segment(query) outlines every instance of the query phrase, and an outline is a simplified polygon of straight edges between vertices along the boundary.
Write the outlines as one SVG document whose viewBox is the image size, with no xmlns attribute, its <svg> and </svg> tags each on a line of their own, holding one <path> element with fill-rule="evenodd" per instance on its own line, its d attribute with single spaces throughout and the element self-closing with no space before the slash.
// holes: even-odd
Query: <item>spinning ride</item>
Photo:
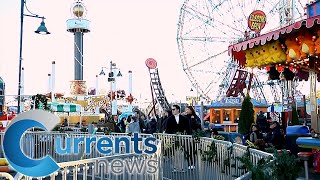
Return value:
<svg viewBox="0 0 320 180">
<path fill-rule="evenodd" d="M 317 110 L 318 108 L 316 96 L 316 82 L 319 77 L 320 63 L 319 65 L 320 45 L 320 16 L 319 0 L 316 3 L 308 6 L 308 16 L 300 20 L 294 21 L 288 21 L 287 26 L 279 28 L 273 31 L 265 33 L 262 35 L 258 34 L 257 37 L 247 37 L 244 41 L 235 43 L 229 46 L 228 51 L 229 53 L 241 66 L 266 68 L 269 73 L 269 78 L 276 80 L 280 79 L 282 91 L 282 102 L 285 107 L 284 111 L 290 112 L 294 108 L 295 84 L 295 80 L 310 80 L 310 103 L 312 128 L 319 129 L 317 117 Z M 255 56 L 255 52 L 259 52 L 259 54 Z M 288 17 L 292 17 L 289 12 Z"/>
<path fill-rule="evenodd" d="M 267 20 L 265 26 L 259 34 L 263 34 L 281 27 L 304 16 L 303 1 L 297 1 L 279 0 L 275 1 L 265 0 L 250 1 L 236 0 L 185 0 L 180 11 L 177 36 L 177 41 L 183 69 L 191 82 L 204 99 L 210 101 L 217 100 L 229 93 L 229 88 L 238 74 L 243 77 L 242 83 L 246 83 L 246 88 L 251 88 L 251 90 L 257 97 L 261 97 L 261 95 L 266 88 L 262 89 L 264 84 L 270 85 L 275 93 L 280 89 L 276 87 L 277 83 L 262 83 L 258 80 L 267 81 L 266 70 L 253 70 L 257 80 L 249 84 L 251 70 L 243 66 L 239 66 L 239 63 L 234 61 L 232 57 L 228 56 L 228 46 L 259 35 L 258 33 L 251 31 L 248 27 L 248 19 L 250 14 L 256 10 L 260 10 L 264 12 Z M 280 100 L 274 97 L 274 101 Z"/>
</svg>

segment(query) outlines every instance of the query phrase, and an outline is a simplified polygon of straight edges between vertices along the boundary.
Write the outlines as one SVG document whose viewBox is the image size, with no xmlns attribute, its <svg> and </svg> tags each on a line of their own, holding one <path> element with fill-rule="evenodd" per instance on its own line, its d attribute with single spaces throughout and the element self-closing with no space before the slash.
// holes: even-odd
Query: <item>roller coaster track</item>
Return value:
<svg viewBox="0 0 320 180">
<path fill-rule="evenodd" d="M 149 69 L 150 79 L 150 84 L 152 91 L 152 98 L 156 100 L 159 104 L 163 110 L 170 109 L 170 104 L 169 104 L 165 95 L 165 93 L 162 87 L 159 75 L 158 68 L 154 68 L 156 69 Z M 151 110 L 155 108 L 156 103 L 154 103 L 153 106 L 154 106 Z"/>
</svg>

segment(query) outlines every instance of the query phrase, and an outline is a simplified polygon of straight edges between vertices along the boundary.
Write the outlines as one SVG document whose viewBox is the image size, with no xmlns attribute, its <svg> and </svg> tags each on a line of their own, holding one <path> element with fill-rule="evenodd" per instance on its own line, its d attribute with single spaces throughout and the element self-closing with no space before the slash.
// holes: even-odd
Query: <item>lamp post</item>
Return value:
<svg viewBox="0 0 320 180">
<path fill-rule="evenodd" d="M 95 95 L 99 95 L 100 94 L 99 89 L 99 77 L 100 76 L 96 75 L 96 83 L 95 87 L 96 85 L 95 90 Z"/>
<path fill-rule="evenodd" d="M 110 102 L 111 107 L 111 111 L 112 115 L 117 115 L 117 100 L 115 96 L 113 99 L 113 94 L 116 90 L 116 77 L 122 77 L 122 75 L 120 71 L 116 66 L 116 64 L 111 61 L 110 62 L 110 71 L 108 75 L 108 82 L 110 82 L 110 94 L 111 104 Z M 102 67 L 102 69 L 99 75 L 105 75 L 105 71 L 104 73 L 103 69 L 107 69 L 107 67 Z M 115 76 L 116 72 L 117 69 L 118 71 L 117 76 Z"/>
<path fill-rule="evenodd" d="M 129 97 L 127 98 L 131 97 L 132 99 L 132 71 L 130 71 L 132 70 L 128 71 L 129 77 L 129 85 L 128 88 L 129 86 L 128 91 Z M 128 99 L 129 100 L 128 109 L 129 112 L 132 112 L 133 108 L 132 105 L 132 101 L 131 101 Z"/>
<path fill-rule="evenodd" d="M 198 105 L 198 98 L 199 100 L 198 95 L 199 97 L 198 93 L 199 95 L 198 89 L 196 85 L 193 85 L 194 88 L 196 88 L 196 92 L 195 105 Z M 192 87 L 190 90 L 192 93 L 194 91 Z"/>
<path fill-rule="evenodd" d="M 24 16 L 43 19 L 40 25 L 36 31 L 35 32 L 35 33 L 42 34 L 50 34 L 47 29 L 44 21 L 45 17 L 34 14 L 29 11 L 27 7 L 26 4 L 26 0 L 21 0 L 21 4 L 20 19 L 20 37 L 19 60 L 19 70 L 18 89 L 18 113 L 22 112 L 21 111 L 20 103 L 21 101 L 21 90 L 22 86 L 21 82 L 22 78 L 22 62 L 23 58 L 22 58 L 23 32 L 23 24 Z M 26 10 L 31 14 L 24 14 L 24 9 L 26 5 L 26 7 Z"/>
</svg>

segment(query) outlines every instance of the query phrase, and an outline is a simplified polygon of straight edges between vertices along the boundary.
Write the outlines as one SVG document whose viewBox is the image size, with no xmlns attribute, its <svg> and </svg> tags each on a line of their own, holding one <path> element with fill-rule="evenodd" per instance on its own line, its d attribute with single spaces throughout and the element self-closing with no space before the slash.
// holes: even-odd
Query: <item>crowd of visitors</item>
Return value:
<svg viewBox="0 0 320 180">
<path fill-rule="evenodd" d="M 176 105 L 173 105 L 172 108 L 164 111 L 160 114 L 152 115 L 149 117 L 147 117 L 142 113 L 138 110 L 134 111 L 133 115 L 129 115 L 120 119 L 114 118 L 114 132 L 125 133 L 148 133 L 146 134 L 161 133 L 175 134 L 177 133 L 190 135 L 194 132 L 201 129 L 201 122 L 193 107 L 191 106 L 186 107 L 184 112 L 181 113 L 180 106 Z"/>
<path fill-rule="evenodd" d="M 250 133 L 246 136 L 246 139 L 255 144 L 259 149 L 264 150 L 264 149 L 269 147 L 277 149 L 281 149 L 284 147 L 285 143 L 284 133 L 282 131 L 280 125 L 277 121 L 274 121 L 270 123 L 267 120 L 262 111 L 260 111 L 260 113 L 257 117 L 256 124 L 252 124 Z"/>
</svg>

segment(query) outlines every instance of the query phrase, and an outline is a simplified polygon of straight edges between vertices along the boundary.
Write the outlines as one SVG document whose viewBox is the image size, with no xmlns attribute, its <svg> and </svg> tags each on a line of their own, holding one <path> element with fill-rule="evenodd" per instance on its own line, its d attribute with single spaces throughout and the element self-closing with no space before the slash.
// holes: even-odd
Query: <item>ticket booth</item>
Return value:
<svg viewBox="0 0 320 180">
<path fill-rule="evenodd" d="M 224 126 L 225 131 L 229 132 L 232 131 L 236 132 L 238 128 L 238 123 L 240 115 L 242 104 L 242 102 L 243 98 L 237 97 L 227 97 L 225 98 L 220 99 L 222 100 L 216 102 L 212 104 L 208 107 L 210 110 L 210 123 L 219 124 Z M 268 104 L 265 102 L 259 102 L 258 100 L 252 99 L 251 100 L 251 101 L 253 105 L 255 114 L 259 113 L 260 111 L 267 112 Z"/>
</svg>

